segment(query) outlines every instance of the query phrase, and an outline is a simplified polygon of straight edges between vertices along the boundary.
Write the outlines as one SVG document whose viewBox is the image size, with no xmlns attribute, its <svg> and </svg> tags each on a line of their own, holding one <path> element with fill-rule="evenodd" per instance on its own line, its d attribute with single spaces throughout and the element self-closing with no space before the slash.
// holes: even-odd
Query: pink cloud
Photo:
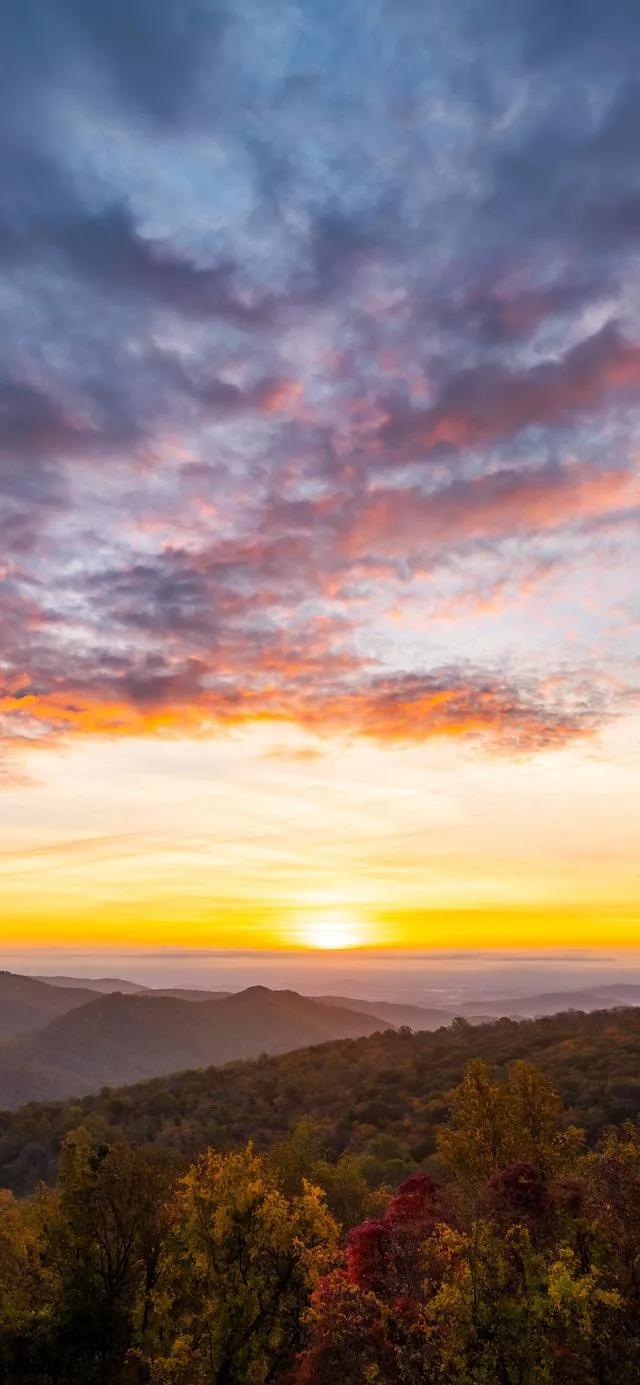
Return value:
<svg viewBox="0 0 640 1385">
<path fill-rule="evenodd" d="M 609 324 L 588 339 L 571 348 L 562 356 L 519 371 L 492 364 L 484 364 L 461 371 L 445 380 L 438 400 L 425 410 L 397 410 L 388 417 L 381 430 L 381 439 L 391 451 L 429 452 L 440 444 L 458 448 L 477 447 L 514 435 L 528 426 L 561 426 L 601 408 L 607 398 L 635 390 L 640 386 L 640 346 L 625 339 L 614 325 Z"/>
<path fill-rule="evenodd" d="M 508 468 L 465 481 L 454 482 L 428 495 L 416 489 L 397 490 L 389 488 L 371 492 L 343 537 L 343 551 L 351 557 L 367 552 L 384 556 L 476 540 L 496 538 L 514 531 L 545 531 L 588 518 L 629 509 L 640 502 L 640 475 L 617 469 L 601 471 L 589 465 L 575 464 L 564 467 L 550 465 L 528 470 Z"/>
</svg>

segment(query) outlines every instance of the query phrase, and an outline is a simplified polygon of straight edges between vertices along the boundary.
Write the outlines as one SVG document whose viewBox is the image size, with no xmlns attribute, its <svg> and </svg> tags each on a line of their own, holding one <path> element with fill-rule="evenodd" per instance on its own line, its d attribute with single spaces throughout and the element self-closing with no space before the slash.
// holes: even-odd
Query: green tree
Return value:
<svg viewBox="0 0 640 1385">
<path fill-rule="evenodd" d="M 384 1212 L 390 1196 L 388 1189 L 382 1188 L 372 1189 L 365 1176 L 364 1170 L 365 1160 L 362 1156 L 344 1153 L 335 1164 L 327 1160 L 315 1160 L 310 1172 L 313 1183 L 318 1185 L 325 1194 L 327 1206 L 343 1230 L 347 1231 L 367 1218 L 380 1216 Z"/>
<path fill-rule="evenodd" d="M 268 1157 L 268 1165 L 272 1169 L 279 1186 L 286 1195 L 300 1193 L 305 1177 L 310 1180 L 314 1166 L 320 1157 L 324 1142 L 324 1135 L 321 1125 L 310 1117 L 306 1117 L 297 1123 L 288 1137 L 275 1145 Z"/>
<path fill-rule="evenodd" d="M 513 1144 L 509 1105 L 505 1085 L 492 1080 L 486 1064 L 481 1059 L 474 1059 L 467 1066 L 463 1080 L 454 1092 L 450 1122 L 438 1132 L 437 1148 L 440 1159 L 448 1170 L 463 1181 L 478 1182 L 489 1177 L 512 1158 Z"/>
</svg>

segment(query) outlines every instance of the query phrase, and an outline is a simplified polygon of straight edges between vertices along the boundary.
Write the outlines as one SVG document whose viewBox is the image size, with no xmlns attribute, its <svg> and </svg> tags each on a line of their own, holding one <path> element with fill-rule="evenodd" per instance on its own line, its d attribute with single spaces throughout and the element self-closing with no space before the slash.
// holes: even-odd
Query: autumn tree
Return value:
<svg viewBox="0 0 640 1385">
<path fill-rule="evenodd" d="M 168 1227 L 170 1199 L 175 1179 L 172 1163 L 156 1153 L 146 1153 L 133 1146 L 94 1144 L 87 1132 L 80 1130 L 67 1139 L 62 1156 L 56 1201 L 50 1209 L 45 1229 L 46 1256 L 57 1285 L 51 1321 L 51 1351 L 65 1384 L 78 1380 L 83 1385 L 115 1385 L 124 1370 L 128 1350 L 143 1344 L 148 1327 L 161 1249 Z"/>
<path fill-rule="evenodd" d="M 450 1122 L 438 1131 L 437 1144 L 438 1154 L 446 1170 L 460 1182 L 473 1185 L 485 1180 L 509 1163 L 520 1161 L 547 1172 L 572 1163 L 581 1148 L 583 1135 L 574 1128 L 563 1129 L 561 1119 L 562 1105 L 551 1081 L 531 1063 L 523 1060 L 513 1063 L 509 1069 L 506 1081 L 493 1080 L 485 1063 L 478 1058 L 468 1064 L 462 1082 L 453 1094 Z"/>
<path fill-rule="evenodd" d="M 292 1359 L 301 1342 L 302 1318 L 312 1288 L 336 1243 L 337 1229 L 319 1190 L 303 1180 L 301 1191 L 286 1197 L 271 1166 L 249 1146 L 244 1151 L 224 1156 L 208 1150 L 185 1178 L 178 1197 L 172 1252 L 164 1266 L 163 1284 L 156 1308 L 168 1327 L 149 1366 L 152 1380 L 177 1385 L 266 1385 L 275 1381 Z"/>
<path fill-rule="evenodd" d="M 305 1178 L 324 1192 L 327 1206 L 340 1227 L 345 1232 L 368 1217 L 382 1214 L 387 1204 L 391 1192 L 383 1187 L 372 1188 L 365 1175 L 366 1161 L 362 1155 L 346 1152 L 333 1161 L 326 1157 L 327 1131 L 316 1121 L 306 1118 L 296 1125 L 289 1136 L 277 1144 L 269 1154 L 267 1161 L 276 1178 L 279 1187 L 288 1195 L 301 1192 Z"/>
<path fill-rule="evenodd" d="M 517 1217 L 506 1223 L 486 1213 L 461 1226 L 456 1224 L 455 1203 L 448 1206 L 444 1194 L 408 1179 L 382 1220 L 365 1223 L 348 1237 L 344 1265 L 322 1279 L 314 1295 L 309 1316 L 310 1340 L 297 1362 L 294 1385 L 331 1385 L 338 1379 L 353 1385 L 510 1385 L 629 1385 L 638 1378 L 630 1354 L 624 1364 L 612 1354 L 624 1302 L 618 1288 L 604 1283 L 597 1266 L 582 1267 L 574 1250 L 560 1241 L 537 1241 L 531 1227 Z"/>
<path fill-rule="evenodd" d="M 495 1083 L 482 1063 L 473 1062 L 454 1098 L 451 1122 L 440 1142 L 441 1160 L 451 1177 L 440 1187 L 423 1174 L 406 1179 L 381 1218 L 367 1220 L 348 1235 L 343 1263 L 322 1279 L 314 1294 L 309 1317 L 309 1339 L 296 1364 L 295 1385 L 330 1385 L 343 1378 L 351 1385 L 520 1385 L 628 1385 L 637 1380 L 640 1316 L 634 1296 L 640 1249 L 640 1222 L 634 1219 L 622 1244 L 631 1268 L 619 1270 L 611 1243 L 627 1200 L 633 1201 L 640 1164 L 640 1139 L 586 1160 L 579 1155 L 580 1141 L 563 1133 L 560 1104 L 549 1081 L 526 1064 L 513 1065 L 506 1083 Z M 608 1189 L 608 1201 L 597 1211 L 595 1188 Z M 621 1331 L 625 1351 L 616 1353 L 615 1343 Z"/>
<path fill-rule="evenodd" d="M 19 1379 L 33 1379 L 37 1372 L 39 1359 L 49 1353 L 43 1338 L 52 1299 L 52 1277 L 45 1263 L 44 1252 L 43 1223 L 45 1212 L 51 1201 L 51 1194 L 45 1191 L 37 1198 L 20 1204 L 7 1190 L 0 1191 L 0 1385 L 11 1385 Z"/>
</svg>

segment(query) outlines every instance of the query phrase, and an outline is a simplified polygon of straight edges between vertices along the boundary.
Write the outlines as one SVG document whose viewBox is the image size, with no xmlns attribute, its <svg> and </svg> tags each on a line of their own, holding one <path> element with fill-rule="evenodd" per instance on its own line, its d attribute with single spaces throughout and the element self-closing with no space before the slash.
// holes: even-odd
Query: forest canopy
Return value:
<svg viewBox="0 0 640 1385">
<path fill-rule="evenodd" d="M 474 1028 L 462 1021 L 434 1033 L 386 1032 L 355 1040 L 340 1040 L 278 1056 L 181 1073 L 71 1102 L 31 1105 L 0 1116 L 0 1183 L 19 1194 L 34 1190 L 39 1180 L 54 1181 L 64 1136 L 82 1124 L 100 1141 L 152 1145 L 189 1164 L 207 1147 L 231 1151 L 252 1140 L 256 1149 L 265 1151 L 287 1136 L 302 1119 L 310 1118 L 318 1128 L 321 1147 L 330 1162 L 347 1153 L 361 1161 L 370 1187 L 394 1186 L 405 1176 L 430 1168 L 439 1128 L 448 1117 L 451 1091 L 461 1080 L 467 1062 L 477 1055 L 498 1075 L 519 1058 L 530 1059 L 552 1079 L 566 1109 L 565 1122 L 582 1126 L 591 1145 L 608 1125 L 636 1119 L 640 1113 L 640 1010 L 629 1009 L 588 1014 L 567 1013 L 534 1021 L 502 1020 Z"/>
<path fill-rule="evenodd" d="M 439 1128 L 431 1172 L 413 1172 L 396 1187 L 369 1187 L 362 1162 L 349 1152 L 332 1161 L 319 1152 L 317 1127 L 307 1119 L 265 1153 L 248 1144 L 231 1152 L 207 1149 L 187 1168 L 168 1150 L 100 1140 L 82 1125 L 64 1138 L 56 1183 L 20 1201 L 6 1190 L 0 1203 L 0 1384 L 5 1385 L 329 1385 L 437 1385 L 629 1385 L 636 1380 L 640 1341 L 640 1129 L 632 1122 L 605 1132 L 592 1150 L 585 1132 L 572 1125 L 550 1077 L 527 1059 L 514 1059 L 498 1077 L 476 1057 L 449 1098 L 449 1119 Z"/>
</svg>

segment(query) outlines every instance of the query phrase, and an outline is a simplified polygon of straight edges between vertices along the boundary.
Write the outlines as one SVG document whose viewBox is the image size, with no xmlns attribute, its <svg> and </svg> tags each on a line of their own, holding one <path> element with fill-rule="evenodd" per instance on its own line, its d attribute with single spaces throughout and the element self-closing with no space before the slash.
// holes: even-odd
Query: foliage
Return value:
<svg viewBox="0 0 640 1385">
<path fill-rule="evenodd" d="M 310 1338 L 295 1367 L 293 1385 L 330 1385 L 341 1378 L 353 1385 L 575 1385 L 625 1385 L 637 1381 L 640 1328 L 638 1281 L 640 1222 L 637 1212 L 640 1137 L 634 1128 L 608 1139 L 602 1154 L 583 1156 L 577 1140 L 562 1142 L 558 1099 L 546 1080 L 533 1070 L 517 1066 L 502 1085 L 492 1081 L 482 1065 L 471 1064 L 455 1096 L 451 1125 L 440 1139 L 452 1176 L 441 1186 L 423 1174 L 407 1179 L 380 1219 L 366 1222 L 349 1233 L 342 1265 L 323 1278 L 313 1296 L 308 1319 Z M 527 1153 L 531 1162 L 501 1163 L 515 1151 Z M 634 1209 L 625 1229 L 619 1224 L 627 1206 Z M 523 1118 L 520 1127 L 512 1124 L 516 1112 Z"/>
<path fill-rule="evenodd" d="M 51 1205 L 44 1223 L 46 1257 L 55 1279 L 55 1304 L 49 1349 L 53 1351 L 65 1380 L 89 1380 L 93 1369 L 110 1379 L 134 1336 L 144 1339 L 150 1320 L 164 1237 L 168 1228 L 175 1176 L 172 1164 L 155 1151 L 142 1151 L 132 1146 L 95 1144 L 82 1129 L 64 1143 L 56 1200 Z"/>
<path fill-rule="evenodd" d="M 177 1201 L 175 1234 L 165 1267 L 161 1317 L 173 1323 L 171 1340 L 151 1364 L 152 1380 L 192 1385 L 210 1381 L 222 1385 L 261 1385 L 276 1378 L 292 1358 L 301 1341 L 301 1319 L 311 1288 L 337 1242 L 337 1227 L 324 1205 L 320 1191 L 305 1181 L 300 1192 L 288 1198 L 277 1185 L 264 1159 L 255 1155 L 250 1145 L 245 1151 L 224 1156 L 208 1151 L 183 1180 Z"/>
<path fill-rule="evenodd" d="M 0 1183 L 21 1194 L 35 1189 L 39 1179 L 54 1180 L 60 1151 L 67 1133 L 82 1123 L 97 1140 L 156 1145 L 191 1163 L 205 1148 L 233 1149 L 252 1139 L 257 1149 L 266 1150 L 285 1138 L 308 1116 L 321 1133 L 322 1156 L 333 1162 L 344 1152 L 362 1160 L 360 1167 L 371 1189 L 395 1183 L 426 1165 L 435 1151 L 438 1130 L 448 1118 L 451 1091 L 461 1080 L 467 1063 L 475 1057 L 484 1061 L 492 1075 L 505 1071 L 513 1061 L 526 1060 L 552 1081 L 564 1104 L 563 1125 L 584 1127 L 589 1145 L 594 1143 L 609 1124 L 621 1124 L 640 1115 L 640 1010 L 564 1015 L 532 1021 L 503 1020 L 477 1027 L 465 1024 L 431 1033 L 383 1033 L 357 1040 L 341 1040 L 275 1057 L 186 1072 L 68 1103 L 31 1105 L 10 1113 L 0 1113 Z"/>
<path fill-rule="evenodd" d="M 0 1194 L 0 1385 L 331 1385 L 338 1379 L 357 1385 L 627 1385 L 637 1382 L 640 1356 L 640 1128 L 628 1120 L 589 1139 L 576 1130 L 548 1075 L 555 1066 L 567 1083 L 589 1050 L 597 1071 L 600 1056 L 633 1053 L 638 1031 L 626 1015 L 582 1024 L 584 1018 L 513 1026 L 510 1064 L 503 1025 L 480 1033 L 485 1057 L 473 1056 L 446 1099 L 450 1120 L 440 1127 L 430 1173 L 407 1154 L 416 1130 L 380 1130 L 352 1119 L 335 1139 L 326 1115 L 301 1120 L 284 1139 L 263 1139 L 268 1148 L 208 1149 L 187 1166 L 177 1146 L 105 1140 L 97 1105 L 84 1110 L 86 1121 L 62 1141 L 57 1182 L 18 1202 L 9 1191 Z M 417 1066 L 425 1051 L 412 1037 L 377 1035 L 373 1051 L 388 1064 L 377 1080 L 386 1087 L 394 1055 L 410 1112 L 434 1109 L 434 1098 L 419 1089 Z M 333 1086 L 342 1089 L 369 1070 L 369 1048 L 331 1045 L 323 1051 Z M 235 1069 L 255 1084 L 272 1085 L 278 1062 Z M 413 1161 L 413 1169 L 392 1195 L 381 1173 Z M 458 1063 L 467 1038 L 460 1027 L 446 1061 Z M 289 1056 L 304 1066 L 316 1058 L 313 1052 Z M 126 1104 L 128 1094 L 111 1094 L 101 1101 Z M 546 1073 L 530 1062 L 536 1045 Z"/>
<path fill-rule="evenodd" d="M 338 1227 L 327 1209 L 320 1189 L 303 1180 L 299 1193 L 287 1197 L 265 1159 L 248 1149 L 224 1156 L 209 1150 L 178 1182 L 168 1162 L 132 1147 L 95 1144 L 82 1129 L 65 1143 L 56 1194 L 19 1205 L 6 1193 L 1 1211 L 0 1380 L 6 1385 L 21 1381 L 37 1385 L 115 1385 L 141 1381 L 187 1385 L 268 1385 L 291 1363 L 302 1338 L 303 1313 L 318 1274 L 328 1268 L 337 1243 Z"/>
<path fill-rule="evenodd" d="M 510 1066 L 505 1083 L 492 1082 L 486 1063 L 476 1058 L 469 1063 L 457 1093 L 452 1120 L 437 1133 L 437 1149 L 443 1165 L 461 1181 L 472 1184 L 480 1178 L 488 1178 L 506 1165 L 521 1161 L 545 1172 L 561 1168 L 582 1145 L 582 1134 L 574 1127 L 560 1129 L 561 1101 L 550 1080 L 530 1062 L 520 1059 Z"/>
</svg>

